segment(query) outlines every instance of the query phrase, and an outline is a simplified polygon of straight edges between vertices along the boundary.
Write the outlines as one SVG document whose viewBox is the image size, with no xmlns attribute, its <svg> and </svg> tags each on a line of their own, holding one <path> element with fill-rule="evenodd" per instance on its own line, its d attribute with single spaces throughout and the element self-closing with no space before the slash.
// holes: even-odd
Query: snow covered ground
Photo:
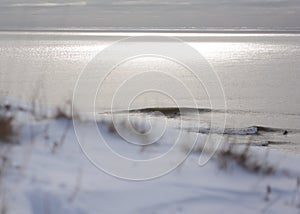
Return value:
<svg viewBox="0 0 300 214">
<path fill-rule="evenodd" d="M 249 148 L 242 145 L 228 146 L 225 141 L 210 161 L 202 167 L 198 163 L 202 147 L 207 135 L 199 134 L 195 147 L 184 162 L 173 171 L 157 178 L 144 181 L 135 181 L 117 178 L 106 173 L 96 167 L 89 159 L 88 155 L 84 153 L 84 146 L 79 144 L 78 133 L 75 133 L 74 124 L 84 130 L 84 136 L 89 140 L 97 138 L 93 131 L 94 123 L 88 119 L 74 121 L 62 113 L 52 109 L 37 111 L 38 108 L 15 102 L 1 102 L 0 114 L 2 118 L 13 117 L 14 134 L 7 139 L 0 138 L 0 171 L 0 213 L 31 213 L 35 214 L 46 213 L 106 213 L 121 213 L 126 214 L 143 213 L 147 214 L 162 213 L 219 213 L 223 212 L 238 213 L 300 213 L 300 170 L 298 165 L 300 157 L 292 154 L 282 153 L 263 147 L 254 146 Z M 175 128 L 176 120 L 169 117 L 166 129 L 158 144 L 147 146 L 129 144 L 117 134 L 110 121 L 111 115 L 99 115 L 96 121 L 103 136 L 113 150 L 127 157 L 134 159 L 147 159 L 156 157 L 172 148 L 173 136 L 182 130 Z M 153 117 L 158 127 L 163 128 L 160 121 L 166 122 L 165 118 Z M 105 150 L 95 150 L 94 155 L 105 157 Z M 143 124 L 142 118 L 136 117 L 137 124 Z M 185 134 L 196 135 L 198 133 L 188 133 L 187 129 Z M 184 144 L 181 151 L 186 152 Z"/>
</svg>

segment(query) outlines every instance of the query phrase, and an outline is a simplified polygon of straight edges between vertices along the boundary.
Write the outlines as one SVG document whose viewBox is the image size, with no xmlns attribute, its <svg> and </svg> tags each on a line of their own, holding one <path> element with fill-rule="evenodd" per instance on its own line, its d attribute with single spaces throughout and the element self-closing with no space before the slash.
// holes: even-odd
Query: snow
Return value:
<svg viewBox="0 0 300 214">
<path fill-rule="evenodd" d="M 54 117 L 54 110 L 45 109 L 40 112 L 47 112 L 50 116 L 38 119 L 33 116 L 30 105 L 16 103 L 23 106 L 22 111 L 18 108 L 11 108 L 9 114 L 14 115 L 14 126 L 17 131 L 12 143 L 0 143 L 0 157 L 7 157 L 9 162 L 0 181 L 0 196 L 7 213 L 22 214 L 31 213 L 35 214 L 46 213 L 103 213 L 107 214 L 114 213 L 132 214 L 137 213 L 190 213 L 221 213 L 225 211 L 233 213 L 300 213 L 300 189 L 299 184 L 300 170 L 298 166 L 300 156 L 276 151 L 263 147 L 251 147 L 249 151 L 254 159 L 263 165 L 268 164 L 275 168 L 275 173 L 265 174 L 250 171 L 245 169 L 230 159 L 226 168 L 222 170 L 217 154 L 204 166 L 198 166 L 201 145 L 205 142 L 206 135 L 199 134 L 195 148 L 184 162 L 174 170 L 163 176 L 145 181 L 135 181 L 117 178 L 106 173 L 95 166 L 84 153 L 84 149 L 78 142 L 72 119 L 63 117 L 59 118 Z M 113 150 L 133 159 L 150 159 L 171 149 L 174 135 L 181 130 L 174 128 L 177 121 L 173 119 L 168 119 L 165 133 L 158 144 L 154 144 L 143 150 L 137 145 L 130 144 L 121 138 L 109 128 L 110 115 L 101 115 L 96 117 L 102 134 Z M 76 120 L 76 124 L 80 126 L 88 139 L 98 138 L 92 131 L 93 122 L 89 120 Z M 157 127 L 164 127 L 165 118 L 151 118 L 158 123 L 152 123 Z M 95 150 L 95 154 L 106 156 L 103 151 Z M 268 185 L 271 191 L 268 195 L 267 191 Z M 237 152 L 244 149 L 238 146 Z M 137 118 L 138 122 L 141 125 L 141 118 Z M 0 115 L 5 115 L 2 108 Z M 184 148 L 180 151 L 184 152 Z"/>
</svg>

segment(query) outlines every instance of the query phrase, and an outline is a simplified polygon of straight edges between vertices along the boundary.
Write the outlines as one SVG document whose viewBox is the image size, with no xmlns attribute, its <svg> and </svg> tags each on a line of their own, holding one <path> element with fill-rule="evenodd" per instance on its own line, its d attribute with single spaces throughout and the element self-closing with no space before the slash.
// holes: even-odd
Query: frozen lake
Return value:
<svg viewBox="0 0 300 214">
<path fill-rule="evenodd" d="M 99 78 L 99 88 L 95 98 L 95 111 L 99 113 L 110 109 L 115 95 L 118 89 L 125 91 L 122 97 L 133 96 L 130 103 L 126 103 L 116 100 L 118 104 L 113 106 L 115 110 L 144 108 L 149 107 L 161 108 L 166 107 L 177 107 L 173 100 L 165 94 L 153 90 L 146 93 L 137 94 L 133 91 L 147 86 L 171 91 L 175 97 L 175 101 L 180 103 L 181 107 L 195 108 L 190 105 L 190 100 L 182 90 L 175 83 L 174 79 L 180 80 L 192 93 L 198 109 L 212 109 L 215 116 L 222 118 L 227 111 L 226 127 L 238 129 L 254 126 L 276 128 L 276 130 L 263 132 L 258 140 L 270 140 L 282 143 L 297 143 L 284 147 L 281 143 L 279 147 L 292 151 L 298 150 L 300 122 L 300 98 L 299 89 L 300 71 L 300 34 L 267 33 L 156 33 L 74 32 L 8 32 L 2 31 L 0 35 L 0 90 L 1 96 L 8 96 L 21 98 L 29 101 L 33 99 L 48 105 L 62 106 L 71 101 L 75 87 L 81 73 L 85 72 L 94 57 L 102 51 L 110 48 L 112 44 L 132 36 L 154 36 L 158 38 L 153 45 L 149 39 L 139 39 L 126 46 L 130 52 L 131 45 L 150 46 L 159 46 L 159 38 L 169 37 L 178 38 L 199 52 L 219 79 L 221 84 L 214 78 L 205 79 L 202 83 L 193 76 L 191 72 L 187 72 L 181 65 L 165 58 L 150 55 L 129 59 L 116 66 L 102 83 Z M 200 120 L 209 124 L 212 112 L 203 111 L 200 115 Z M 207 91 L 219 86 L 223 87 L 225 98 L 210 90 L 212 96 L 208 96 Z M 85 94 L 82 98 L 81 105 L 75 107 L 81 111 L 91 111 L 85 105 Z M 88 77 L 95 82 L 103 71 L 99 68 L 94 75 Z M 191 64 L 198 63 L 186 56 L 184 60 Z M 186 119 L 191 120 L 196 117 L 191 113 Z M 226 104 L 225 108 L 218 104 L 225 100 Z M 281 134 L 286 130 L 290 131 L 286 137 Z M 211 106 L 211 102 L 217 103 L 217 107 Z M 129 81 L 129 86 L 124 85 L 124 81 Z M 131 78 L 135 75 L 140 75 L 137 79 Z"/>
</svg>

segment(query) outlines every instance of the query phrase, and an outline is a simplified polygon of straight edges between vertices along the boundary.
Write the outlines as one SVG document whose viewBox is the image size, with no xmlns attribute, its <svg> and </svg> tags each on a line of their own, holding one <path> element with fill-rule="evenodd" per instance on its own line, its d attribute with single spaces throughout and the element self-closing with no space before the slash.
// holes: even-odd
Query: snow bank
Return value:
<svg viewBox="0 0 300 214">
<path fill-rule="evenodd" d="M 199 167 L 198 161 L 202 146 L 207 136 L 203 135 L 198 137 L 195 148 L 182 165 L 166 175 L 152 180 L 136 182 L 116 178 L 101 171 L 91 163 L 80 147 L 71 119 L 67 117 L 55 117 L 54 112 L 45 117 L 37 119 L 32 113 L 30 105 L 19 105 L 23 108 L 10 107 L 5 109 L 2 104 L 1 115 L 14 115 L 14 120 L 13 124 L 17 132 L 14 143 L 0 143 L 1 158 L 7 157 L 7 163 L 1 165 L 0 194 L 1 206 L 5 208 L 6 213 L 31 213 L 35 214 L 46 213 L 122 213 L 126 214 L 143 213 L 218 213 L 226 211 L 233 213 L 284 213 L 299 213 L 300 201 L 300 172 L 298 165 L 299 157 L 288 154 L 282 154 L 259 147 L 247 149 L 247 158 L 252 158 L 262 165 L 269 165 L 275 168 L 273 173 L 264 174 L 246 169 L 229 157 L 226 166 L 220 167 L 221 161 L 217 153 L 205 166 Z M 145 159 L 154 158 L 172 148 L 172 138 L 181 130 L 175 129 L 171 124 L 177 122 L 169 118 L 170 123 L 166 128 L 163 138 L 157 143 L 145 148 L 138 145 L 130 144 L 120 137 L 111 125 L 111 116 L 107 115 L 97 116 L 97 123 L 100 131 L 113 150 L 134 159 Z M 85 130 L 85 135 L 89 139 L 98 137 L 89 131 L 94 123 L 85 119 L 85 121 L 77 121 Z M 164 127 L 165 118 L 156 118 L 158 127 Z M 237 146 L 236 152 L 244 152 L 244 147 Z M 134 121 L 138 124 L 143 124 L 143 120 L 135 118 Z"/>
</svg>

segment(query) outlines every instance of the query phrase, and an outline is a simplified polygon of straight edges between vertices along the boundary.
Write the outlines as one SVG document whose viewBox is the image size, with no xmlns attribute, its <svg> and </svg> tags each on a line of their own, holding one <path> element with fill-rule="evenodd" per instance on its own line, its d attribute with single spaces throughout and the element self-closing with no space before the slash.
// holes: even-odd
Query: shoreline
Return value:
<svg viewBox="0 0 300 214">
<path fill-rule="evenodd" d="M 49 33 L 152 33 L 187 33 L 204 34 L 208 33 L 241 34 L 300 34 L 300 29 L 249 29 L 239 28 L 235 29 L 235 28 L 230 29 L 223 28 L 225 29 L 210 29 L 188 28 L 173 28 L 175 29 L 169 28 L 97 28 L 93 29 L 83 28 L 70 28 L 66 29 L 62 28 L 50 28 L 32 29 L 0 29 L 0 33 L 6 32 L 27 33 L 25 32 L 36 33 L 42 33 L 40 32 Z"/>
</svg>

